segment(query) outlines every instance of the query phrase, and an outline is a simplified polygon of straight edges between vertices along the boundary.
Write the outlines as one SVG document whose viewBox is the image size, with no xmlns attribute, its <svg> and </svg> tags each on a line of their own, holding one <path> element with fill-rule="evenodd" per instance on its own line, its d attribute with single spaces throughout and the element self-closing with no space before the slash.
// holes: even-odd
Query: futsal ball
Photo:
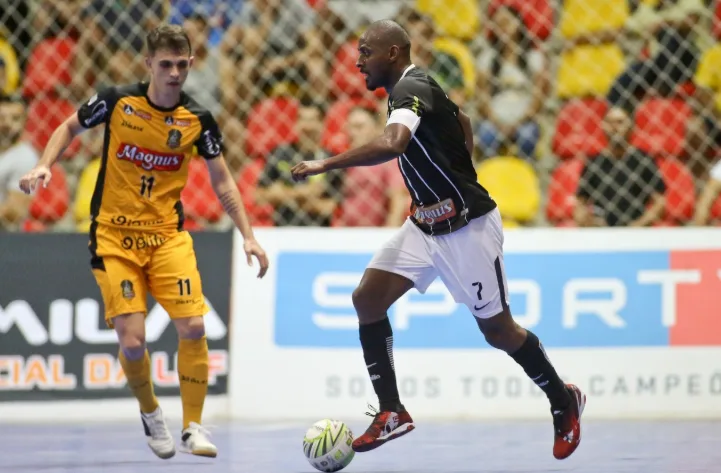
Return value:
<svg viewBox="0 0 721 473">
<path fill-rule="evenodd" d="M 313 424 L 307 431 L 303 440 L 303 451 L 308 461 L 313 467 L 322 472 L 337 472 L 346 467 L 352 460 L 355 453 L 352 448 L 353 436 L 351 431 L 343 422 L 329 419 L 323 419 Z"/>
</svg>

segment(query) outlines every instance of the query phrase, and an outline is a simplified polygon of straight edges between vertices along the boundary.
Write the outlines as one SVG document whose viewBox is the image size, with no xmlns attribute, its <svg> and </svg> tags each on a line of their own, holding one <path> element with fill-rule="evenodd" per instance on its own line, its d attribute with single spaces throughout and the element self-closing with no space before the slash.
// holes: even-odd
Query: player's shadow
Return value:
<svg viewBox="0 0 721 473">
<path fill-rule="evenodd" d="M 56 470 L 61 469 L 71 471 L 96 471 L 121 469 L 123 471 L 130 471 L 131 468 L 143 466 L 147 467 L 149 460 L 145 461 L 141 460 L 129 460 L 127 461 L 96 461 L 92 462 L 70 461 L 52 462 L 16 465 L 5 465 L 0 462 L 0 471 L 15 472 L 40 472 L 46 470 Z M 207 462 L 189 461 L 174 461 L 170 461 L 153 465 L 155 469 L 160 465 L 165 465 L 168 469 L 173 469 L 180 466 L 201 465 Z"/>
</svg>

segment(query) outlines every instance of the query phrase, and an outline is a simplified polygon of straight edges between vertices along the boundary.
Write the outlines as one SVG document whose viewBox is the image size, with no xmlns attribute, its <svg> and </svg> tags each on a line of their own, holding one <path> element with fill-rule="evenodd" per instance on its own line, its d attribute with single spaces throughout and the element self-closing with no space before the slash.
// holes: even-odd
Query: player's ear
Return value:
<svg viewBox="0 0 721 473">
<path fill-rule="evenodd" d="M 194 56 L 190 56 L 189 59 L 188 63 L 188 67 L 191 68 L 193 66 L 194 60 Z"/>
<path fill-rule="evenodd" d="M 392 61 L 398 60 L 400 49 L 397 45 L 394 45 L 390 47 L 389 52 L 389 59 Z"/>
<path fill-rule="evenodd" d="M 148 69 L 151 69 L 151 58 L 150 56 L 146 56 L 145 59 L 145 64 Z"/>
</svg>

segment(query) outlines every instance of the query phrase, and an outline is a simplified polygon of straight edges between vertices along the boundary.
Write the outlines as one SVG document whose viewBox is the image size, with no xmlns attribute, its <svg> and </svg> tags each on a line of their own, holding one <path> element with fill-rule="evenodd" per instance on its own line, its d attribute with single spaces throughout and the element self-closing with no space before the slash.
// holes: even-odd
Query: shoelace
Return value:
<svg viewBox="0 0 721 473">
<path fill-rule="evenodd" d="M 367 415 L 374 418 L 374 420 L 368 428 L 366 432 L 370 434 L 377 435 L 382 431 L 385 426 L 385 422 L 380 417 L 382 413 L 372 405 L 368 404 L 368 407 L 370 411 L 365 413 Z"/>
<path fill-rule="evenodd" d="M 211 433 L 209 429 L 208 428 L 213 426 L 202 426 L 199 424 L 192 422 L 189 425 L 189 429 L 206 437 L 206 438 L 210 438 L 211 437 Z"/>
</svg>

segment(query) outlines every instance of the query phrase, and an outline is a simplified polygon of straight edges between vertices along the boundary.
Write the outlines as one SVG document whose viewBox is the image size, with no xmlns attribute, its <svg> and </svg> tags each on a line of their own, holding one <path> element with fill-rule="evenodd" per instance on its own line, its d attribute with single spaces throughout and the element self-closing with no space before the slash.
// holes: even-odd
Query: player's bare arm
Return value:
<svg viewBox="0 0 721 473">
<path fill-rule="evenodd" d="M 377 165 L 390 160 L 404 153 L 412 137 L 411 129 L 402 124 L 394 123 L 386 126 L 383 135 L 362 146 L 323 160 L 303 161 L 292 168 L 291 172 L 294 180 L 298 181 L 312 175 L 319 174 L 332 170 L 352 167 Z"/>
<path fill-rule="evenodd" d="M 248 265 L 251 266 L 253 256 L 257 259 L 260 267 L 257 277 L 261 278 L 266 274 L 269 264 L 267 256 L 265 252 L 255 239 L 252 229 L 250 224 L 238 189 L 227 167 L 226 162 L 222 154 L 216 158 L 206 161 L 208 168 L 212 186 L 222 205 L 244 238 L 244 250 L 247 256 Z"/>
<path fill-rule="evenodd" d="M 32 193 L 40 181 L 46 188 L 52 176 L 50 169 L 63 153 L 70 144 L 74 138 L 86 130 L 81 125 L 76 112 L 66 119 L 53 133 L 48 143 L 43 152 L 41 159 L 34 168 L 21 178 L 19 185 L 20 189 L 27 194 Z"/>
</svg>

